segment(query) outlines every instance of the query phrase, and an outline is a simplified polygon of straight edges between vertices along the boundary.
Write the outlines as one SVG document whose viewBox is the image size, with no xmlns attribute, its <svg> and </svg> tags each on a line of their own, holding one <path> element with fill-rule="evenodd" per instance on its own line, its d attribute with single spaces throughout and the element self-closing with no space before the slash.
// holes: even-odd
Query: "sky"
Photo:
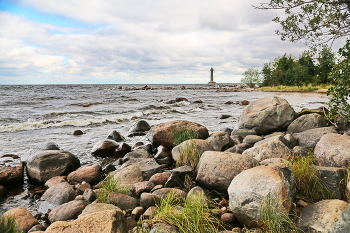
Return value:
<svg viewBox="0 0 350 233">
<path fill-rule="evenodd" d="M 256 10 L 252 6 L 269 0 L 185 0 L 87 0 L 0 0 L 0 84 L 176 84 L 204 84 L 210 82 L 210 67 L 214 68 L 214 81 L 221 83 L 233 83 L 240 82 L 243 72 L 252 67 L 260 68 L 265 64 L 286 53 L 297 57 L 308 48 L 301 43 L 282 42 L 275 32 L 280 26 L 271 20 L 283 12 L 273 10 Z"/>
</svg>

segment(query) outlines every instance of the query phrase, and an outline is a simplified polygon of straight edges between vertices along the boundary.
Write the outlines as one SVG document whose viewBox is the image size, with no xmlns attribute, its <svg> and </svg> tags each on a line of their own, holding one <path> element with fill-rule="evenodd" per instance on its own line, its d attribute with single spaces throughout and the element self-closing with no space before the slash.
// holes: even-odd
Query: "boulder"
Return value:
<svg viewBox="0 0 350 233">
<path fill-rule="evenodd" d="M 307 233 L 315 232 L 324 233 L 341 233 L 350 232 L 350 205 L 346 202 L 341 200 L 334 199 L 330 200 L 323 200 L 319 202 L 306 206 L 302 211 L 298 220 L 297 225 L 300 229 Z"/>
<path fill-rule="evenodd" d="M 158 196 L 159 198 L 163 198 L 167 195 L 172 192 L 180 201 L 184 201 L 186 199 L 187 195 L 185 191 L 175 188 L 161 188 L 152 192 L 152 194 Z"/>
<path fill-rule="evenodd" d="M 255 146 L 244 151 L 242 154 L 254 158 L 259 162 L 266 159 L 271 158 L 286 158 L 292 155 L 291 151 L 285 144 L 278 140 L 273 140 L 257 146 Z"/>
<path fill-rule="evenodd" d="M 253 145 L 263 140 L 263 137 L 262 136 L 254 135 L 248 135 L 243 139 L 243 143 L 247 143 Z"/>
<path fill-rule="evenodd" d="M 311 114 L 302 115 L 296 119 L 288 126 L 287 131 L 292 134 L 297 133 L 299 133 L 308 130 L 317 128 L 326 127 L 327 126 L 327 122 L 325 118 L 319 114 L 315 113 L 311 113 Z"/>
<path fill-rule="evenodd" d="M 80 215 L 83 210 L 90 202 L 85 200 L 74 200 L 67 203 L 61 205 L 53 209 L 49 214 L 48 218 L 51 223 L 58 221 L 64 221 L 68 220 L 75 219 Z"/>
<path fill-rule="evenodd" d="M 22 207 L 18 207 L 9 210 L 2 215 L 4 217 L 12 217 L 14 220 L 17 226 L 18 231 L 22 231 L 26 232 L 30 230 L 34 225 L 38 224 L 38 222 L 30 212 L 26 209 Z"/>
<path fill-rule="evenodd" d="M 63 182 L 55 185 L 46 190 L 42 196 L 39 201 L 39 204 L 38 211 L 42 213 L 46 213 L 48 210 L 52 210 L 58 206 L 62 204 L 66 203 L 75 199 L 76 195 L 76 193 L 72 187 L 67 182 Z"/>
<path fill-rule="evenodd" d="M 148 207 L 155 206 L 157 204 L 159 204 L 160 198 L 160 197 L 154 194 L 150 193 L 145 193 L 145 192 L 140 195 L 140 205 L 145 209 L 150 208 Z"/>
<path fill-rule="evenodd" d="M 189 139 L 191 140 L 187 140 L 176 146 L 172 149 L 172 155 L 175 162 L 178 162 L 181 158 L 181 152 L 188 150 L 195 146 L 195 147 L 198 151 L 199 154 L 201 154 L 206 151 L 214 151 L 214 148 L 208 141 L 200 139 Z"/>
<path fill-rule="evenodd" d="M 120 142 L 125 140 L 125 139 L 120 133 L 115 130 L 113 130 L 107 137 L 106 139 L 115 140 L 113 141 Z"/>
<path fill-rule="evenodd" d="M 334 127 L 321 127 L 323 128 L 319 128 L 307 130 L 300 133 L 293 134 L 293 137 L 298 141 L 299 145 L 300 146 L 308 148 L 312 148 L 316 146 L 317 143 L 321 138 L 324 135 L 332 133 L 337 133 L 337 132 Z"/>
<path fill-rule="evenodd" d="M 70 153 L 65 151 L 52 150 L 50 151 L 45 151 L 39 152 L 34 156 L 32 160 L 27 163 L 27 173 L 29 177 L 33 180 L 37 182 L 44 183 L 51 178 L 57 176 L 67 175 L 71 172 L 80 167 L 80 163 L 79 159 Z"/>
<path fill-rule="evenodd" d="M 244 138 L 248 135 L 257 135 L 257 132 L 253 129 L 236 129 L 231 132 L 231 136 L 239 136 L 243 138 Z"/>
<path fill-rule="evenodd" d="M 139 166 L 135 165 L 132 165 L 128 166 L 123 166 L 119 168 L 115 171 L 110 174 L 113 174 L 113 178 L 119 182 L 121 186 L 126 186 L 131 188 L 135 183 L 139 182 L 144 181 L 143 174 L 143 173 Z"/>
<path fill-rule="evenodd" d="M 166 233 L 178 233 L 179 231 L 175 226 L 165 223 L 161 222 L 159 223 L 154 224 L 149 232 L 150 233 L 161 233 L 159 232 Z"/>
<path fill-rule="evenodd" d="M 80 218 L 90 214 L 99 212 L 109 210 L 120 210 L 120 208 L 112 204 L 100 203 L 93 203 L 88 205 L 83 209 L 82 213 L 77 217 Z"/>
<path fill-rule="evenodd" d="M 228 148 L 232 147 L 234 144 L 233 140 L 228 133 L 223 131 L 220 131 L 213 134 L 208 138 L 205 140 L 208 142 L 212 145 L 215 151 L 223 151 Z"/>
<path fill-rule="evenodd" d="M 229 199 L 229 205 L 232 212 L 235 215 L 239 222 L 249 227 L 258 227 L 260 219 L 259 209 L 261 205 L 269 196 L 279 203 L 281 210 L 288 214 L 292 206 L 292 201 L 294 198 L 296 190 L 295 187 L 295 181 L 291 171 L 285 164 L 279 164 L 270 164 L 262 166 L 258 166 L 241 172 L 241 173 L 234 177 L 228 189 Z"/>
<path fill-rule="evenodd" d="M 157 173 L 152 176 L 149 180 L 151 182 L 155 184 L 156 185 L 162 185 L 164 186 L 166 182 L 171 175 L 171 172 L 164 172 L 160 173 Z"/>
<path fill-rule="evenodd" d="M 315 157 L 318 159 L 321 166 L 338 167 L 346 167 L 350 166 L 350 136 L 332 133 L 322 136 L 318 143 L 316 144 L 314 152 Z"/>
<path fill-rule="evenodd" d="M 128 231 L 126 225 L 126 221 L 122 210 L 118 209 L 112 210 L 107 210 L 94 213 L 86 215 L 75 220 L 70 222 L 60 221 L 54 223 L 49 226 L 45 232 L 56 233 L 83 233 L 87 232 L 110 233 L 127 233 Z"/>
<path fill-rule="evenodd" d="M 277 136 L 273 136 L 265 138 L 262 140 L 258 141 L 252 145 L 257 146 L 258 146 L 263 144 L 267 142 L 274 141 L 279 141 L 283 142 L 287 147 L 287 143 L 285 139 L 284 140 L 284 135 L 275 135 Z"/>
<path fill-rule="evenodd" d="M 104 157 L 112 156 L 114 155 L 114 151 L 120 146 L 116 143 L 116 141 L 109 139 L 105 139 L 96 143 L 93 147 L 91 151 L 91 154 L 95 156 Z"/>
<path fill-rule="evenodd" d="M 277 96 L 270 96 L 255 101 L 249 104 L 243 111 L 239 120 L 239 129 L 244 129 L 255 130 L 258 135 L 268 134 L 272 132 L 281 131 L 285 130 L 294 119 L 296 114 L 294 110 L 285 99 Z"/>
<path fill-rule="evenodd" d="M 66 176 L 56 176 L 54 177 L 53 177 L 46 181 L 44 185 L 45 187 L 49 188 L 59 183 L 66 182 L 67 182 L 66 180 Z"/>
<path fill-rule="evenodd" d="M 138 121 L 130 128 L 129 133 L 142 132 L 148 131 L 152 128 L 151 127 L 145 120 L 140 120 Z"/>
<path fill-rule="evenodd" d="M 233 178 L 240 173 L 245 170 L 254 167 L 258 165 L 258 161 L 248 156 L 227 152 L 206 151 L 202 155 L 198 164 L 198 171 L 196 179 L 197 183 L 202 187 L 212 190 L 216 190 L 223 193 L 227 193 L 227 189 L 229 186 Z"/>
<path fill-rule="evenodd" d="M 226 150 L 224 151 L 227 152 L 236 153 L 241 154 L 246 150 L 252 147 L 252 145 L 247 143 L 240 143 L 236 145 L 230 148 L 229 148 Z"/>
<path fill-rule="evenodd" d="M 0 159 L 0 185 L 9 186 L 9 185 L 12 187 L 16 185 L 21 185 L 23 182 L 24 167 L 22 161 L 21 163 L 18 159 L 14 159 L 10 157 L 3 157 L 1 158 Z"/>
<path fill-rule="evenodd" d="M 173 162 L 172 155 L 171 151 L 165 147 L 161 146 L 160 145 L 157 149 L 157 152 L 154 156 L 154 158 L 158 164 L 164 164 L 168 166 L 172 165 Z"/>
<path fill-rule="evenodd" d="M 194 179 L 195 177 L 195 173 L 192 167 L 188 166 L 183 166 L 170 170 L 171 176 L 169 177 L 164 185 L 165 188 L 170 188 L 179 187 L 183 188 L 185 187 L 185 183 L 188 182 L 188 179 Z"/>
<path fill-rule="evenodd" d="M 114 151 L 114 156 L 119 157 L 124 157 L 127 153 L 131 152 L 131 146 L 124 142 L 120 144 L 118 148 Z"/>
<path fill-rule="evenodd" d="M 138 197 L 144 192 L 149 192 L 154 188 L 155 184 L 153 182 L 147 181 L 142 181 L 144 182 L 139 182 L 134 184 L 131 188 L 131 192 L 137 197 Z"/>
<path fill-rule="evenodd" d="M 129 166 L 136 166 L 140 169 L 142 173 L 143 179 L 142 181 L 146 180 L 146 181 L 150 179 L 152 175 L 162 172 L 163 168 L 163 166 L 159 165 L 154 158 L 136 158 L 138 159 L 133 159 L 129 160 L 122 165 L 117 171 L 119 171 L 119 169 L 122 169 Z"/>
<path fill-rule="evenodd" d="M 107 200 L 111 203 L 119 207 L 120 209 L 125 210 L 131 210 L 139 206 L 139 201 L 138 199 L 125 194 L 113 192 L 112 192 L 108 194 Z"/>
<path fill-rule="evenodd" d="M 295 155 L 305 157 L 309 154 L 310 151 L 311 150 L 304 147 L 299 146 L 295 146 L 292 150 L 292 154 Z"/>
<path fill-rule="evenodd" d="M 123 158 L 123 162 L 125 162 L 131 159 L 146 158 L 152 158 L 153 156 L 145 149 L 137 149 L 135 150 L 134 150 L 126 154 Z"/>
<path fill-rule="evenodd" d="M 334 198 L 341 199 L 342 199 L 344 191 L 345 191 L 344 182 L 346 179 L 345 175 L 346 175 L 346 168 L 332 167 L 314 166 L 320 173 L 320 177 L 330 191 L 334 194 Z"/>
<path fill-rule="evenodd" d="M 152 146 L 156 148 L 161 145 L 162 145 L 167 148 L 172 149 L 174 146 L 174 136 L 172 132 L 175 129 L 181 130 L 180 129 L 192 130 L 198 133 L 198 138 L 201 139 L 205 139 L 209 137 L 209 134 L 207 128 L 197 123 L 183 120 L 174 120 L 176 121 L 172 121 L 164 123 L 159 124 L 153 127 L 152 128 L 149 132 L 148 137 L 151 142 L 154 145 Z"/>
<path fill-rule="evenodd" d="M 102 170 L 101 166 L 98 164 L 88 164 L 80 167 L 76 170 L 72 172 L 67 176 L 67 180 L 74 184 L 82 183 L 84 181 L 90 184 L 93 184 L 97 182 L 100 178 Z"/>
</svg>

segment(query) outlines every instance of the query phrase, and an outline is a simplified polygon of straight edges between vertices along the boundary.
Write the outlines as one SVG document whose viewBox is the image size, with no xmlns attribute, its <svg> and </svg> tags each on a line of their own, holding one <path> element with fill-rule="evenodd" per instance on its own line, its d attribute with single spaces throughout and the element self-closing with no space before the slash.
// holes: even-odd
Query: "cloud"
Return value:
<svg viewBox="0 0 350 233">
<path fill-rule="evenodd" d="M 185 2 L 152 0 L 151 1 L 127 0 L 110 1 L 104 0 L 86 2 L 79 0 L 71 1 L 17 0 L 21 7 L 27 7 L 47 16 L 52 14 L 55 19 L 62 18 L 67 22 L 72 22 L 72 27 L 56 23 L 54 19 L 46 22 L 31 20 L 24 15 L 18 15 L 4 8 L 0 13 L 0 83 L 141 83 L 207 83 L 209 79 L 209 68 L 214 67 L 216 81 L 229 82 L 239 82 L 243 72 L 251 66 L 260 67 L 265 63 L 285 53 L 291 53 L 297 57 L 306 48 L 300 44 L 292 44 L 280 41 L 274 32 L 278 26 L 270 21 L 276 13 L 272 12 L 255 10 L 245 1 L 234 2 L 225 0 L 219 2 L 194 0 Z M 87 26 L 75 27 L 87 24 Z"/>
</svg>

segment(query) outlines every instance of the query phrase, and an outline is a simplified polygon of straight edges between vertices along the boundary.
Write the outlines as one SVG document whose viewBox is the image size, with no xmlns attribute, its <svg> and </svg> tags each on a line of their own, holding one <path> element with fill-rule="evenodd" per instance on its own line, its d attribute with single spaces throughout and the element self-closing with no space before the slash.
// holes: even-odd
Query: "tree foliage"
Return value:
<svg viewBox="0 0 350 233">
<path fill-rule="evenodd" d="M 245 76 L 241 80 L 241 82 L 244 83 L 250 87 L 256 87 L 254 86 L 258 84 L 258 85 L 262 83 L 262 76 L 260 70 L 257 68 L 250 68 L 242 74 Z"/>
<path fill-rule="evenodd" d="M 282 40 L 287 40 L 294 42 L 305 40 L 306 44 L 312 47 L 317 47 L 328 42 L 332 42 L 337 39 L 347 37 L 350 32 L 350 19 L 349 15 L 350 5 L 350 0 L 272 0 L 268 3 L 262 3 L 258 6 L 254 7 L 258 9 L 283 9 L 286 16 L 286 18 L 276 17 L 272 20 L 281 25 L 281 29 L 276 32 L 280 36 Z"/>
</svg>

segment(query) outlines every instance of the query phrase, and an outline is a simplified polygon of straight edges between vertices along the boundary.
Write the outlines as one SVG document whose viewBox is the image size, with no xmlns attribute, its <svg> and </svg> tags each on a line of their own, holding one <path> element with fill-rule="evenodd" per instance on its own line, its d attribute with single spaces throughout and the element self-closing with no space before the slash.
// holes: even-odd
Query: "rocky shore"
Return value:
<svg viewBox="0 0 350 233">
<path fill-rule="evenodd" d="M 329 124 L 323 116 L 324 110 L 305 111 L 298 115 L 285 99 L 275 96 L 257 100 L 246 106 L 241 115 L 238 129 L 220 129 L 210 136 L 206 127 L 197 123 L 183 120 L 172 121 L 151 126 L 145 120 L 140 120 L 130 128 L 128 135 L 121 135 L 115 130 L 95 144 L 91 151 L 92 155 L 105 158 L 103 164 L 82 164 L 75 155 L 67 151 L 60 150 L 59 145 L 52 143 L 28 151 L 29 159 L 25 161 L 14 155 L 7 155 L 0 160 L 0 199 L 6 198 L 8 190 L 17 185 L 23 185 L 24 170 L 31 182 L 45 185 L 46 190 L 28 196 L 37 204 L 37 211 L 33 213 L 22 207 L 13 208 L 2 215 L 14 218 L 19 230 L 26 232 L 100 232 L 140 232 L 136 222 L 142 219 L 150 219 L 155 213 L 158 203 L 169 193 L 174 193 L 179 199 L 184 200 L 193 192 L 201 192 L 205 195 L 209 192 L 216 192 L 216 208 L 209 212 L 225 225 L 217 232 L 244 232 L 248 229 L 254 229 L 249 232 L 263 232 L 259 209 L 267 196 L 272 196 L 281 204 L 280 208 L 285 214 L 293 213 L 298 216 L 294 219 L 298 228 L 305 232 L 350 232 L 350 208 L 349 202 L 350 185 L 347 170 L 350 166 L 350 131 L 345 128 L 340 129 Z M 310 150 L 314 151 L 314 156 L 318 161 L 317 167 L 320 177 L 332 193 L 334 198 L 326 199 L 313 203 L 300 197 L 296 189 L 296 181 L 288 161 L 289 157 L 306 157 Z M 129 189 L 129 194 L 114 192 L 107 193 L 106 199 L 109 204 L 96 200 L 103 190 L 107 181 L 102 179 L 106 176 L 118 181 L 120 185 Z M 190 130 L 197 133 L 197 139 L 186 140 L 175 146 L 173 129 L 181 129 Z M 141 232 L 180 232 L 177 228 L 164 222 L 158 223 L 151 223 Z M 181 164 L 183 154 L 193 146 L 200 155 L 199 161 L 190 161 L 191 165 Z M 129 146 L 124 139 L 136 135 L 146 135 L 150 144 L 138 143 Z"/>
</svg>

